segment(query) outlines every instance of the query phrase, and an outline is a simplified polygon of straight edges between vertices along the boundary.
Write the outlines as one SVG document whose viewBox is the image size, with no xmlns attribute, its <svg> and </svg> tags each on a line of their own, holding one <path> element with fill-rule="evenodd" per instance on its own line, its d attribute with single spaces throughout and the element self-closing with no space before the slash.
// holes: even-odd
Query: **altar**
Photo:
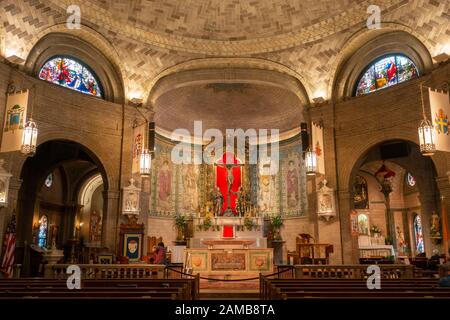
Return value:
<svg viewBox="0 0 450 320">
<path fill-rule="evenodd" d="M 185 256 L 185 268 L 192 270 L 193 273 L 201 273 L 207 276 L 219 276 L 224 275 L 248 277 L 256 276 L 262 272 L 268 273 L 273 272 L 273 248 L 267 248 L 267 240 L 263 235 L 263 219 L 260 217 L 222 217 L 211 218 L 210 224 L 205 222 L 205 218 L 198 218 L 194 219 L 195 235 L 190 241 L 190 249 L 186 249 Z M 245 218 L 247 222 L 247 228 L 244 222 Z M 204 225 L 211 225 L 206 229 Z"/>
<path fill-rule="evenodd" d="M 193 273 L 205 273 L 209 275 L 225 274 L 234 275 L 241 275 L 250 273 L 273 272 L 273 250 L 269 248 L 270 249 L 187 249 L 186 268 L 192 268 Z"/>
</svg>

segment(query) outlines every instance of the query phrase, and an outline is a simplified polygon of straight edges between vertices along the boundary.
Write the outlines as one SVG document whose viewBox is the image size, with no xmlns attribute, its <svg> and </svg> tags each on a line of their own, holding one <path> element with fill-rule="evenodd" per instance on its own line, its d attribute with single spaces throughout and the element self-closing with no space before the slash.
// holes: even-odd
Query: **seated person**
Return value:
<svg viewBox="0 0 450 320">
<path fill-rule="evenodd" d="M 428 264 L 428 268 L 431 270 L 437 270 L 440 263 L 440 258 L 439 251 L 435 249 L 434 251 L 433 249 L 433 255 L 429 260 Z"/>
<path fill-rule="evenodd" d="M 154 263 L 157 264 L 162 264 L 167 265 L 168 263 L 166 256 L 166 253 L 167 251 L 165 247 L 163 242 L 160 242 L 156 248 L 155 247 L 154 256 Z"/>
</svg>

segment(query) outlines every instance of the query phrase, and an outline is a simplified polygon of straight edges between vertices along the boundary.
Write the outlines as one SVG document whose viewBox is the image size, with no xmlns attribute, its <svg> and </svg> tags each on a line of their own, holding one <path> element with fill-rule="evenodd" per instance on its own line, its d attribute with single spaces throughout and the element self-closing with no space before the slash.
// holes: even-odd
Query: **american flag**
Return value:
<svg viewBox="0 0 450 320">
<path fill-rule="evenodd" d="M 4 274 L 6 278 L 11 278 L 13 274 L 14 256 L 16 237 L 16 220 L 14 213 L 8 226 L 6 232 L 5 236 L 4 249 L 4 254 L 1 267 L 1 270 Z"/>
</svg>

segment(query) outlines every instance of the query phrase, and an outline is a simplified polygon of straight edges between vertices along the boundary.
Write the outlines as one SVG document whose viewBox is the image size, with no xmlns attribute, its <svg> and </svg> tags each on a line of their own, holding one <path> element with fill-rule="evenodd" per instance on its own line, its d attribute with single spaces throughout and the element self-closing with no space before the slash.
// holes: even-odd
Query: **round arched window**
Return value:
<svg viewBox="0 0 450 320">
<path fill-rule="evenodd" d="M 358 96 L 373 92 L 384 88 L 418 77 L 418 70 L 413 62 L 407 57 L 403 55 L 393 54 L 392 55 L 388 55 L 374 61 L 366 68 L 359 78 L 355 90 L 355 95 Z"/>
<path fill-rule="evenodd" d="M 39 74 L 39 78 L 46 81 L 83 93 L 99 97 L 103 97 L 101 86 L 97 78 L 91 69 L 82 62 L 69 57 L 62 56 L 58 56 L 52 58 L 45 63 L 40 70 Z"/>
</svg>

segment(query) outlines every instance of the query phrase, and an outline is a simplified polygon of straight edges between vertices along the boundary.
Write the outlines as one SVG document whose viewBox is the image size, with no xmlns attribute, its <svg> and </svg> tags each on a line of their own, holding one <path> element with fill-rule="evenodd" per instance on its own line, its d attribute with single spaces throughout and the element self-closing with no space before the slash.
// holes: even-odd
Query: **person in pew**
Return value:
<svg viewBox="0 0 450 320">
<path fill-rule="evenodd" d="M 440 263 L 440 257 L 441 257 L 438 250 L 436 249 L 434 250 L 433 251 L 433 255 L 429 260 L 428 265 L 428 269 L 433 270 L 437 270 Z"/>
<path fill-rule="evenodd" d="M 157 264 L 162 264 L 167 265 L 168 263 L 166 255 L 167 255 L 167 251 L 165 247 L 163 242 L 160 242 L 156 248 L 155 247 L 154 258 L 154 263 Z"/>
</svg>

